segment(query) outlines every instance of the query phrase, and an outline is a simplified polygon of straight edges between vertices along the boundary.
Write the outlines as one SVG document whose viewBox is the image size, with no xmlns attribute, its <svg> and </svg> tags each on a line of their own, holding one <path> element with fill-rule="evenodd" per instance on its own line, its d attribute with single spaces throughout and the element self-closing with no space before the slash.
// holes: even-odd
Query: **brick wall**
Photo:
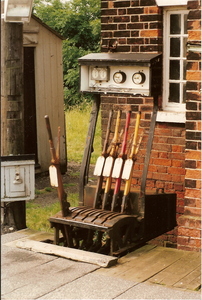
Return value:
<svg viewBox="0 0 202 300">
<path fill-rule="evenodd" d="M 155 0 L 145 0 L 123 1 L 101 1 L 101 29 L 102 45 L 104 46 L 108 45 L 109 39 L 111 43 L 118 42 L 117 52 L 162 52 L 162 16 L 161 9 L 156 6 Z M 107 51 L 105 47 L 102 47 L 102 52 Z"/>
<path fill-rule="evenodd" d="M 177 247 L 181 249 L 194 250 L 198 251 L 200 249 L 201 207 L 200 193 L 201 189 L 200 182 L 201 173 L 200 158 L 201 105 L 200 88 L 200 50 L 196 50 L 200 43 L 200 30 L 201 26 L 200 13 L 200 5 L 199 1 L 188 1 L 188 6 L 189 11 L 188 20 L 188 41 L 190 45 L 195 47 L 194 51 L 190 50 L 187 53 L 187 83 L 186 124 L 172 123 L 157 123 L 156 127 L 147 180 L 147 190 L 154 190 L 157 188 L 164 188 L 165 192 L 177 192 L 177 214 L 178 226 L 174 230 L 159 237 L 151 242 L 156 244 Z M 112 1 L 101 0 L 101 24 L 102 52 L 107 52 L 112 45 L 117 44 L 116 52 L 162 52 L 163 48 L 163 38 L 162 34 L 163 22 L 163 13 L 162 9 L 156 6 L 155 0 Z M 146 150 L 147 135 L 154 101 L 152 97 L 142 98 L 125 94 L 119 95 L 115 94 L 101 96 L 102 126 L 104 136 L 106 128 L 108 112 L 111 106 L 116 105 L 124 109 L 125 104 L 130 104 L 133 110 L 132 118 L 135 118 L 135 114 L 138 110 L 142 110 L 141 130 L 145 129 L 145 132 L 138 159 L 135 165 L 133 176 L 133 186 L 139 189 L 144 161 L 144 157 Z"/>
<path fill-rule="evenodd" d="M 186 110 L 186 129 L 185 172 L 185 192 L 184 215 L 179 218 L 178 223 L 179 224 L 178 231 L 178 248 L 188 250 L 199 250 L 201 246 L 201 95 L 200 91 L 201 87 L 201 50 L 200 46 L 201 34 L 201 6 L 200 1 L 189 1 L 187 6 L 189 10 L 188 19 L 188 41 L 187 64 L 187 73 L 186 77 L 187 81 Z"/>
</svg>

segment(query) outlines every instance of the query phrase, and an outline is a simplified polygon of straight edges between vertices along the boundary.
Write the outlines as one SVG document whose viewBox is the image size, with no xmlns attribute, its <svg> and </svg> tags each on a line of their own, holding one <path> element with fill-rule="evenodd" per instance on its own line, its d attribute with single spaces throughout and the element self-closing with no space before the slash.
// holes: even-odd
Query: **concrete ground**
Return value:
<svg viewBox="0 0 202 300">
<path fill-rule="evenodd" d="M 99 260 L 90 262 L 77 261 L 58 256 L 49 251 L 49 254 L 36 252 L 39 241 L 46 239 L 46 234 L 35 233 L 27 229 L 20 231 L 2 235 L 1 260 L 1 299 L 19 299 L 23 300 L 32 299 L 201 299 L 201 294 L 200 290 L 196 291 L 200 285 L 200 257 L 199 253 L 195 253 L 166 248 L 151 246 L 147 245 L 119 259 L 114 266 L 106 268 L 99 265 Z M 34 252 L 32 247 L 24 249 L 19 246 L 24 241 L 32 242 L 36 241 L 36 246 Z M 81 251 L 80 255 L 81 259 L 86 257 L 85 252 Z M 58 246 L 54 246 L 61 248 L 65 248 Z"/>
</svg>

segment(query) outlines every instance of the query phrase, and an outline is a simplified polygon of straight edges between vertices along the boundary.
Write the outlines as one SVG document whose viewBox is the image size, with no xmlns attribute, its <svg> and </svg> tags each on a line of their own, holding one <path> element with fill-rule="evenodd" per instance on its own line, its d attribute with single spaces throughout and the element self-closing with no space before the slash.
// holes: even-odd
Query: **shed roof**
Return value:
<svg viewBox="0 0 202 300">
<path fill-rule="evenodd" d="M 32 14 L 32 18 L 42 25 L 43 26 L 54 34 L 59 38 L 62 40 L 66 39 L 55 30 L 53 29 L 42 21 L 41 19 L 36 16 L 37 15 Z"/>
</svg>

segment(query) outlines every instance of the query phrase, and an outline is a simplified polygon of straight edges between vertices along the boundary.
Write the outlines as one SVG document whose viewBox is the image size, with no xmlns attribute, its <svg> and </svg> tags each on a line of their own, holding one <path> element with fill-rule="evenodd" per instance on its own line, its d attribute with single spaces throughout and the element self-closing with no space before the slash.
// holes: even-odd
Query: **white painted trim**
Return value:
<svg viewBox="0 0 202 300">
<path fill-rule="evenodd" d="M 187 0 L 156 0 L 157 5 L 160 6 L 176 6 L 183 5 L 187 5 Z"/>
<path fill-rule="evenodd" d="M 176 12 L 178 14 L 187 14 L 188 12 L 186 9 L 178 6 L 173 6 L 175 7 L 168 7 L 164 9 L 163 22 L 164 26 L 164 30 L 163 34 L 164 38 L 164 43 L 163 58 L 164 56 L 163 65 L 163 101 L 162 105 L 164 111 L 177 112 L 184 112 L 185 110 L 185 104 L 181 102 L 183 101 L 182 96 L 182 84 L 186 82 L 187 81 L 182 78 L 178 81 L 181 85 L 181 98 L 179 99 L 179 103 L 169 102 L 168 103 L 169 89 L 169 82 L 173 82 L 169 79 L 169 64 L 170 58 L 169 53 L 170 43 L 170 39 L 171 35 L 169 34 L 170 30 L 170 14 L 172 14 Z M 180 53 L 181 69 L 182 67 L 182 61 L 186 59 Z M 181 39 L 182 38 L 186 36 L 185 34 L 180 34 Z M 182 68 L 181 70 L 181 76 L 182 74 Z M 183 22 L 183 19 L 180 21 Z M 180 25 L 183 26 L 183 24 Z"/>
<path fill-rule="evenodd" d="M 185 123 L 186 119 L 185 116 L 185 112 L 176 112 L 162 111 L 158 111 L 157 114 L 157 122 L 161 122 L 178 123 Z"/>
</svg>

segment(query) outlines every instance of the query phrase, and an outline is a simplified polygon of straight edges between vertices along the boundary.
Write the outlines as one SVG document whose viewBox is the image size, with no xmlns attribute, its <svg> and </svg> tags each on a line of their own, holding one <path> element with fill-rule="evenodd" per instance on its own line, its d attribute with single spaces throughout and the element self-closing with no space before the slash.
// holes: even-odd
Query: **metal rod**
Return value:
<svg viewBox="0 0 202 300">
<path fill-rule="evenodd" d="M 140 218 L 144 219 L 145 209 L 145 198 L 146 182 L 149 164 L 149 163 L 151 152 L 153 141 L 154 134 L 156 121 L 158 107 L 156 106 L 154 106 L 153 112 L 151 120 L 150 127 L 148 135 L 148 139 L 145 158 L 143 171 L 141 183 L 140 194 L 138 201 L 138 208 L 140 216 Z"/>
<path fill-rule="evenodd" d="M 100 95 L 98 94 L 99 95 L 94 95 L 94 99 L 92 107 L 90 120 L 89 125 L 88 133 L 86 139 L 86 143 L 82 162 L 81 166 L 79 184 L 79 204 L 80 206 L 84 205 L 84 188 L 85 186 L 88 182 L 88 175 L 90 162 L 91 154 L 93 151 L 93 144 L 98 115 L 100 106 Z"/>
</svg>

